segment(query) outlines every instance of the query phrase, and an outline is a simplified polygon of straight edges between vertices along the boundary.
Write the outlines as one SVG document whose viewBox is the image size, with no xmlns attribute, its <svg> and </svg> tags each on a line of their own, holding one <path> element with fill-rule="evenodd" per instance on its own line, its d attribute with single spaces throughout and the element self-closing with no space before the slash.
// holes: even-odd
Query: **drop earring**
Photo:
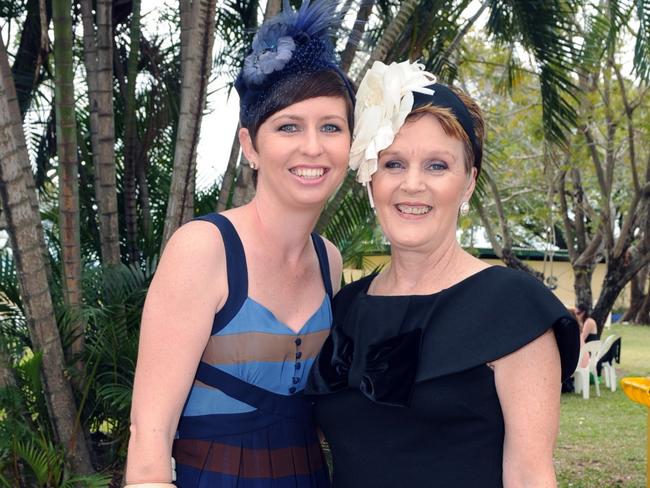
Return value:
<svg viewBox="0 0 650 488">
<path fill-rule="evenodd" d="M 467 216 L 469 213 L 470 207 L 468 202 L 464 200 L 460 206 L 460 215 L 463 216 Z"/>
</svg>

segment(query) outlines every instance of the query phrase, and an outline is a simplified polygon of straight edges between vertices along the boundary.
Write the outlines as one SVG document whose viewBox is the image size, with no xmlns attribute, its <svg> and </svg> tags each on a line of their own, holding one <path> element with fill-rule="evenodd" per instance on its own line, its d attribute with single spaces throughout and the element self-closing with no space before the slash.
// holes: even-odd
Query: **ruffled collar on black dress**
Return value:
<svg viewBox="0 0 650 488">
<path fill-rule="evenodd" d="M 419 382 L 463 371 L 498 359 L 519 349 L 552 328 L 558 345 L 562 366 L 562 380 L 571 375 L 575 369 L 579 353 L 579 333 L 577 324 L 563 305 L 541 282 L 524 272 L 496 266 L 485 269 L 442 291 L 429 295 L 385 296 L 368 295 L 367 290 L 375 275 L 371 275 L 343 288 L 333 301 L 334 319 L 331 335 L 326 341 L 311 371 L 305 392 L 314 395 L 333 393 L 347 388 L 356 388 L 373 401 L 390 405 L 409 406 L 414 386 Z"/>
</svg>

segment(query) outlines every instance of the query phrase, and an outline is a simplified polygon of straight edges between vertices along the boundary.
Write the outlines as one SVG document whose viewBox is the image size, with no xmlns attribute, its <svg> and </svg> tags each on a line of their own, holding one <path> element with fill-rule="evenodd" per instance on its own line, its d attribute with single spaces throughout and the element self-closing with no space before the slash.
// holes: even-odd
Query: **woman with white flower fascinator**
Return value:
<svg viewBox="0 0 650 488">
<path fill-rule="evenodd" d="M 390 487 L 429 488 L 556 486 L 552 455 L 558 427 L 561 380 L 574 372 L 579 352 L 578 327 L 565 307 L 538 281 L 526 273 L 503 267 L 489 267 L 462 249 L 456 239 L 458 215 L 466 212 L 482 161 L 484 125 L 479 106 L 461 90 L 438 83 L 416 63 L 395 63 L 387 66 L 377 61 L 364 78 L 358 89 L 350 167 L 357 170 L 357 179 L 367 186 L 384 234 L 391 245 L 391 264 L 385 269 L 344 287 L 335 298 L 333 328 L 310 374 L 306 391 L 314 397 L 316 418 L 332 449 L 334 488 Z"/>
<path fill-rule="evenodd" d="M 283 13 L 260 26 L 235 85 L 240 98 L 240 139 L 244 154 L 257 173 L 256 195 L 249 204 L 218 214 L 203 215 L 179 229 L 166 246 L 145 303 L 134 387 L 126 477 L 129 488 L 217 487 L 328 487 L 329 477 L 313 421 L 311 405 L 301 394 L 313 361 L 328 334 L 332 317 L 330 301 L 341 280 L 341 256 L 331 243 L 311 232 L 324 205 L 346 174 L 351 140 L 354 94 L 351 83 L 337 65 L 331 39 L 340 22 L 334 1 L 324 0 L 311 4 L 306 0 L 297 12 L 285 0 Z"/>
</svg>

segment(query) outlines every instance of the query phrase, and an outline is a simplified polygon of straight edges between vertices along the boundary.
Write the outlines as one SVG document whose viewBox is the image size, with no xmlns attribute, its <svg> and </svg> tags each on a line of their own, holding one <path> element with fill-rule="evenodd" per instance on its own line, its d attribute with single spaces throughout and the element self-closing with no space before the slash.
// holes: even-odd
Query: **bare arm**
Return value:
<svg viewBox="0 0 650 488">
<path fill-rule="evenodd" d="M 171 446 L 181 411 L 192 383 L 197 366 L 210 334 L 214 314 L 223 304 L 227 295 L 227 284 L 223 243 L 219 234 L 212 224 L 201 222 L 192 222 L 180 228 L 172 237 L 166 247 L 148 292 L 143 312 L 131 414 L 131 436 L 129 441 L 126 474 L 127 483 L 166 482 L 171 481 Z"/>
<path fill-rule="evenodd" d="M 494 362 L 495 382 L 504 417 L 505 431 L 503 462 L 503 480 L 505 488 L 514 487 L 556 487 L 556 481 L 553 463 L 553 453 L 559 425 L 560 387 L 560 361 L 558 349 L 553 332 L 549 331 L 517 351 Z"/>
<path fill-rule="evenodd" d="M 585 336 L 585 337 L 590 334 L 597 334 L 598 330 L 597 329 L 597 325 L 594 319 L 590 318 L 586 318 L 584 329 L 588 332 Z"/>
</svg>

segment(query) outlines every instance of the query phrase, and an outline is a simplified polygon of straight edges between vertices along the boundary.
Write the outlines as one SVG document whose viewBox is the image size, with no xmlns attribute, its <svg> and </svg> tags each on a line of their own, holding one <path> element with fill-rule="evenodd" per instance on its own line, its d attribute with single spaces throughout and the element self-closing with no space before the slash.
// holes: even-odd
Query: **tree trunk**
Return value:
<svg viewBox="0 0 650 488">
<path fill-rule="evenodd" d="M 358 48 L 363 36 L 370 15 L 375 4 L 375 0 L 361 0 L 361 4 L 359 8 L 353 29 L 349 37 L 345 48 L 341 56 L 341 60 L 340 67 L 343 72 L 347 73 L 351 66 Z"/>
<path fill-rule="evenodd" d="M 544 274 L 534 269 L 529 266 L 516 256 L 511 248 L 504 248 L 502 251 L 502 260 L 507 267 L 527 272 L 539 280 L 544 282 Z"/>
<path fill-rule="evenodd" d="M 399 3 L 399 10 L 395 17 L 385 31 L 379 42 L 373 50 L 367 62 L 357 77 L 356 82 L 357 86 L 367 71 L 376 60 L 384 61 L 395 44 L 398 38 L 405 28 L 410 18 L 414 13 L 420 2 L 416 0 L 406 0 Z"/>
<path fill-rule="evenodd" d="M 216 210 L 217 212 L 221 212 L 227 209 L 228 202 L 231 194 L 233 184 L 237 174 L 237 163 L 240 158 L 240 150 L 241 148 L 238 135 L 241 126 L 238 124 L 233 141 L 229 158 L 226 170 L 223 176 L 219 193 Z"/>
<path fill-rule="evenodd" d="M 137 133 L 135 99 L 137 71 L 140 51 L 140 37 L 141 29 L 140 22 L 141 4 L 140 0 L 134 0 L 131 21 L 129 53 L 127 65 L 127 86 L 124 131 L 125 148 L 124 155 L 124 198 L 127 250 L 128 258 L 131 263 L 139 261 L 139 252 L 137 242 L 138 231 L 137 212 L 136 177 L 135 161 Z"/>
<path fill-rule="evenodd" d="M 282 6 L 282 0 L 268 0 L 266 5 L 264 19 L 268 19 L 280 13 Z"/>
<path fill-rule="evenodd" d="M 212 62 L 212 50 L 214 39 L 214 24 L 216 12 L 216 0 L 192 0 L 190 12 L 187 8 L 188 0 L 181 0 L 182 26 L 188 26 L 181 35 L 185 42 L 181 48 L 183 55 L 180 115 L 178 122 L 172 179 L 163 234 L 162 249 L 177 228 L 190 219 L 193 213 L 193 179 L 195 172 L 196 150 L 198 144 L 203 110 L 205 103 Z M 189 13 L 189 20 L 185 20 Z"/>
<path fill-rule="evenodd" d="M 477 200 L 476 208 L 493 250 L 498 258 L 508 267 L 524 271 L 544 282 L 544 274 L 532 268 L 519 259 L 512 250 L 511 239 L 503 239 L 503 245 L 498 239 L 493 229 L 492 224 L 486 210 L 481 201 Z M 495 196 L 498 197 L 498 192 Z M 507 233 L 507 227 L 505 229 Z"/>
<path fill-rule="evenodd" d="M 12 69 L 11 67 L 21 113 L 23 118 L 29 107 L 33 94 L 42 78 L 42 68 L 47 56 L 47 41 L 46 32 L 52 15 L 51 6 L 51 0 L 44 2 L 44 11 L 41 10 L 41 2 L 37 0 L 28 0 L 26 7 L 27 13 L 23 25 L 18 48 Z M 42 42 L 45 37 L 46 43 Z M 42 28 L 45 23 L 45 29 Z"/>
<path fill-rule="evenodd" d="M 146 173 L 145 162 L 142 160 L 136 162 L 136 174 L 139 191 L 139 197 L 142 216 L 143 231 L 147 238 L 151 237 L 152 225 L 150 198 Z"/>
<path fill-rule="evenodd" d="M 637 316 L 641 310 L 648 295 L 645 291 L 645 287 L 648 276 L 648 267 L 646 266 L 639 271 L 630 281 L 630 287 L 631 293 L 630 300 L 630 304 L 628 309 L 622 318 L 622 321 L 635 321 Z"/>
<path fill-rule="evenodd" d="M 581 306 L 584 310 L 591 310 L 593 305 L 592 284 L 593 266 L 573 266 L 574 280 L 575 305 Z"/>
<path fill-rule="evenodd" d="M 451 58 L 453 54 L 457 51 L 461 41 L 474 25 L 484 11 L 489 5 L 491 3 L 490 0 L 485 0 L 481 5 L 481 6 L 456 35 L 450 44 L 446 49 L 442 57 Z"/>
<path fill-rule="evenodd" d="M 36 198 L 32 173 L 24 170 L 29 161 L 22 125 L 22 121 L 4 44 L 0 37 L 0 152 L 3 156 L 0 160 L 0 196 L 7 223 L 12 251 L 16 266 L 24 309 L 31 340 L 35 351 L 42 352 L 43 386 L 49 413 L 57 439 L 64 445 L 64 454 L 76 473 L 85 474 L 93 472 L 88 448 L 80 427 L 75 421 L 76 407 L 71 387 L 64 375 L 65 360 L 56 321 L 47 278 L 46 262 L 42 251 L 45 245 L 39 214 L 35 212 L 32 203 Z"/>
<path fill-rule="evenodd" d="M 120 263 L 120 254 L 114 145 L 115 141 L 113 108 L 112 7 L 110 0 L 97 0 L 97 31 L 95 35 L 92 11 L 92 0 L 81 0 L 81 6 L 84 30 L 84 59 L 87 73 L 89 92 L 91 136 L 92 140 L 96 198 L 97 202 L 102 261 L 105 266 L 114 266 Z"/>
<path fill-rule="evenodd" d="M 10 363 L 10 358 L 4 349 L 0 344 L 0 390 L 9 387 L 15 386 L 15 379 Z"/>
<path fill-rule="evenodd" d="M 38 5 L 29 4 L 27 17 L 24 25 L 24 29 L 14 63 L 9 72 L 2 71 L 1 76 L 9 76 L 6 86 L 11 85 L 14 94 L 18 103 L 20 120 L 22 121 L 31 99 L 32 92 L 35 88 L 35 80 L 25 73 L 28 67 L 35 68 L 34 53 L 32 49 L 40 49 L 33 43 L 29 33 L 34 27 L 35 20 L 34 15 L 38 14 L 39 19 L 44 15 L 48 23 L 51 17 L 51 2 L 47 2 L 46 12 L 42 13 L 38 12 Z M 25 180 L 28 187 L 28 196 L 31 208 L 35 215 L 41 215 L 36 190 L 36 186 L 29 157 L 17 159 L 25 174 Z M 44 239 L 39 241 L 49 280 L 51 277 L 51 270 L 49 264 L 49 256 Z M 1 63 L 8 63 L 6 48 L 2 44 Z M 15 136 L 24 140 L 24 133 L 21 125 L 18 129 L 21 133 Z M 15 80 L 19 80 L 23 87 L 19 92 Z M 38 223 L 39 228 L 38 232 L 43 233 L 42 225 L 39 218 Z M 15 115 L 7 113 L 6 118 L 10 119 Z M 0 150 L 0 163 L 4 156 Z M 38 62 L 42 63 L 42 59 L 37 58 Z M 39 28 L 38 32 L 43 33 Z M 36 12 L 31 10 L 36 8 Z M 42 43 L 37 45 L 42 47 Z"/>
<path fill-rule="evenodd" d="M 53 0 L 53 8 L 55 71 L 55 94 L 57 149 L 59 172 L 59 217 L 60 237 L 63 261 L 64 295 L 66 303 L 76 315 L 82 300 L 81 279 L 81 255 L 80 240 L 77 135 L 74 88 L 72 22 L 71 14 L 72 8 L 70 0 Z M 73 322 L 73 333 L 75 338 L 71 346 L 71 353 L 76 356 L 84 350 L 84 322 L 76 317 Z"/>
<path fill-rule="evenodd" d="M 249 162 L 242 156 L 239 166 L 239 169 L 235 187 L 232 201 L 233 207 L 239 207 L 251 201 L 255 194 L 255 187 L 253 181 L 253 171 L 250 167 Z"/>
<path fill-rule="evenodd" d="M 596 322 L 598 326 L 598 333 L 601 334 L 606 319 L 613 307 L 616 300 L 623 289 L 626 285 L 639 270 L 650 262 L 650 251 L 643 246 L 640 246 L 641 249 L 634 249 L 629 251 L 623 256 L 617 259 L 610 259 L 607 264 L 607 269 L 600 295 L 592 313 L 592 317 Z"/>
<path fill-rule="evenodd" d="M 638 324 L 646 324 L 646 325 L 650 324 L 650 293 L 646 294 L 641 307 L 633 321 Z"/>
</svg>

